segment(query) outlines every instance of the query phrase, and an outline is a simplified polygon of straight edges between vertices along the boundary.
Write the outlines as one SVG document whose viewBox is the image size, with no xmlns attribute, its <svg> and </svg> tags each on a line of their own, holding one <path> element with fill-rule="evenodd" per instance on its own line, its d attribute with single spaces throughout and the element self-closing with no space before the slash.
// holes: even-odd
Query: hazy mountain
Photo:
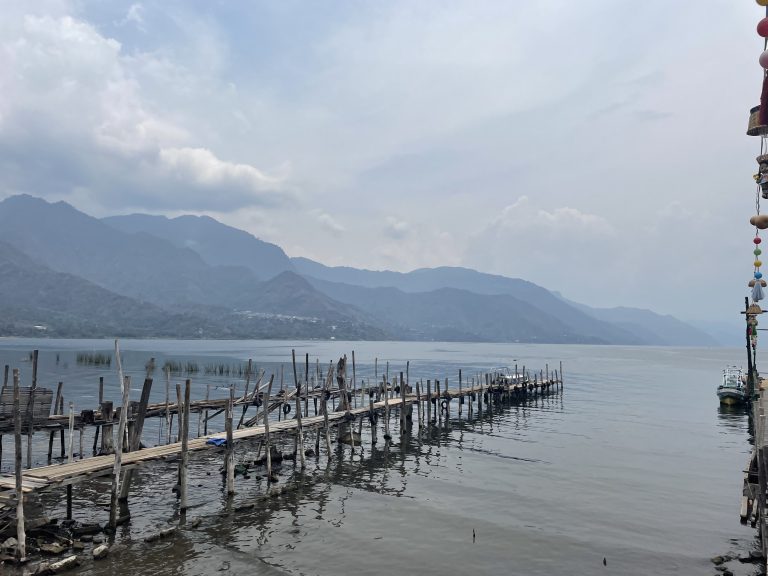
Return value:
<svg viewBox="0 0 768 576">
<path fill-rule="evenodd" d="M 0 324 L 0 334 L 21 333 L 35 325 L 46 325 L 51 335 L 108 334 L 194 337 L 273 338 L 427 339 L 583 343 L 711 345 L 715 342 L 702 332 L 670 316 L 628 308 L 600 310 L 568 302 L 540 286 L 521 279 L 481 273 L 467 268 L 444 267 L 403 273 L 328 267 L 304 258 L 288 259 L 280 248 L 207 217 L 184 216 L 172 219 L 137 214 L 98 220 L 63 202 L 51 203 L 24 194 L 0 201 L 0 242 L 7 242 L 1 253 L 7 272 L 0 305 L 6 324 Z"/>
<path fill-rule="evenodd" d="M 632 336 L 605 324 L 603 335 L 593 334 L 587 331 L 575 329 L 558 317 L 507 294 L 485 295 L 452 288 L 443 288 L 427 292 L 405 292 L 393 287 L 371 288 L 308 278 L 313 286 L 337 300 L 351 304 L 373 317 L 387 329 L 401 339 L 414 339 L 490 341 L 598 343 L 630 343 L 637 342 Z M 591 324 L 598 325 L 603 323 L 590 319 Z"/>
<path fill-rule="evenodd" d="M 9 198 L 0 203 L 0 241 L 5 241 L 51 269 L 76 275 L 119 294 L 162 305 L 181 302 L 197 302 L 215 304 L 228 304 L 236 295 L 248 290 L 257 280 L 247 268 L 211 267 L 195 252 L 186 248 L 179 248 L 170 242 L 144 233 L 125 233 L 81 212 L 64 202 L 51 203 L 30 196 L 22 195 Z"/>
<path fill-rule="evenodd" d="M 649 342 L 658 345 L 681 346 L 718 346 L 719 344 L 713 337 L 699 329 L 681 321 L 670 315 L 663 315 L 644 309 L 626 307 L 604 308 L 593 308 L 581 304 L 571 303 L 575 306 L 598 319 L 623 327 L 627 330 L 640 335 Z"/>
<path fill-rule="evenodd" d="M 200 306 L 177 312 L 165 310 L 158 306 L 119 295 L 73 275 L 54 271 L 35 261 L 6 243 L 0 241 L 0 335 L 68 337 L 103 337 L 252 338 L 308 338 L 381 339 L 386 335 L 379 329 L 338 314 L 334 321 L 316 317 L 310 318 L 264 313 L 238 313 L 223 308 Z M 291 282 L 282 282 L 284 287 Z"/>
<path fill-rule="evenodd" d="M 393 287 L 405 293 L 431 293 L 443 288 L 453 288 L 480 296 L 492 296 L 507 295 L 534 308 L 547 317 L 557 318 L 565 333 L 578 335 L 585 341 L 628 344 L 650 344 L 642 335 L 627 330 L 623 327 L 604 322 L 576 308 L 542 287 L 524 280 L 482 273 L 467 268 L 445 267 L 430 269 L 420 269 L 407 273 L 400 273 L 387 271 L 379 272 L 342 267 L 330 267 L 302 258 L 293 258 L 294 265 L 302 274 L 333 283 L 373 288 L 380 287 Z M 340 291 L 338 287 L 312 282 L 316 287 L 330 296 L 343 302 L 348 302 L 366 310 L 374 305 L 368 302 L 361 306 L 360 299 L 350 297 L 349 290 Z M 488 302 L 498 302 L 498 299 L 488 299 Z"/>
<path fill-rule="evenodd" d="M 200 320 L 188 315 L 170 314 L 155 306 L 118 295 L 87 281 L 72 275 L 56 272 L 36 262 L 6 243 L 0 241 L 0 330 L 3 335 L 34 335 L 95 337 L 116 335 L 125 336 L 169 336 L 196 332 L 200 326 Z"/>
<path fill-rule="evenodd" d="M 102 221 L 124 232 L 133 233 L 143 232 L 168 241 L 180 248 L 188 248 L 199 254 L 206 263 L 213 266 L 227 265 L 248 267 L 258 278 L 269 279 L 285 271 L 294 271 L 292 263 L 280 247 L 263 241 L 244 231 L 225 225 L 210 217 L 185 215 L 170 219 L 162 216 L 139 214 L 103 218 Z"/>
</svg>

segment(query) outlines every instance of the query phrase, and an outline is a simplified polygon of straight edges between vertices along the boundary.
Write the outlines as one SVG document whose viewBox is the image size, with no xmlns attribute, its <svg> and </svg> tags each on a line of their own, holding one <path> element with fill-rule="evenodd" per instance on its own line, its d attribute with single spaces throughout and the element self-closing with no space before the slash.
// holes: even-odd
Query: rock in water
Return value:
<svg viewBox="0 0 768 576">
<path fill-rule="evenodd" d="M 108 555 L 109 551 L 109 547 L 106 543 L 98 546 L 93 549 L 93 556 L 95 560 L 103 559 Z"/>
</svg>

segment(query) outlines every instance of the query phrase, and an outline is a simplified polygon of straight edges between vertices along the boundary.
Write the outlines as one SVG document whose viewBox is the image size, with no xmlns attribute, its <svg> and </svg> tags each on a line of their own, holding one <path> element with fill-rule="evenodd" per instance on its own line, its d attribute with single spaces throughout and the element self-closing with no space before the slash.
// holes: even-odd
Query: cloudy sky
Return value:
<svg viewBox="0 0 768 576">
<path fill-rule="evenodd" d="M 0 1 L 0 197 L 23 192 L 67 202 L 95 216 L 141 211 L 165 214 L 206 213 L 282 246 L 290 255 L 310 257 L 327 264 L 407 271 L 422 266 L 459 265 L 528 279 L 579 301 L 598 306 L 634 305 L 697 320 L 737 318 L 751 273 L 752 247 L 748 219 L 755 212 L 753 181 L 759 142 L 744 135 L 749 109 L 759 102 L 762 44 L 754 27 L 763 14 L 753 0 L 343 1 L 213 1 L 106 2 L 93 0 Z"/>
</svg>

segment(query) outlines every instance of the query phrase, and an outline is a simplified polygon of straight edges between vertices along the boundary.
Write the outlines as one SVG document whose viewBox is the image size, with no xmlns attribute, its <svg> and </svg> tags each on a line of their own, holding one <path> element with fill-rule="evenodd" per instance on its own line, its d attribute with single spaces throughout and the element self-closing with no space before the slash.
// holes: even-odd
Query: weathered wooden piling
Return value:
<svg viewBox="0 0 768 576">
<path fill-rule="evenodd" d="M 295 354 L 295 350 L 292 349 L 293 369 L 296 391 L 296 416 L 297 422 L 296 429 L 296 433 L 298 440 L 298 449 L 300 460 L 301 469 L 305 469 L 305 460 L 304 445 L 302 425 L 301 391 L 301 386 L 298 380 L 296 369 Z"/>
<path fill-rule="evenodd" d="M 27 433 L 27 468 L 32 468 L 32 444 L 34 432 L 33 419 L 34 421 L 34 402 L 37 384 L 38 354 L 39 350 L 33 350 L 32 367 L 32 383 L 27 403 L 26 412 L 26 420 L 29 427 Z"/>
<path fill-rule="evenodd" d="M 143 384 L 138 410 L 134 424 L 131 428 L 128 443 L 128 451 L 133 452 L 139 449 L 141 445 L 141 440 L 153 379 L 151 378 L 146 378 Z M 135 470 L 131 469 L 124 472 L 119 499 L 121 501 L 127 501 L 130 488 Z"/>
<path fill-rule="evenodd" d="M 22 457 L 21 418 L 19 384 L 19 373 L 18 369 L 13 369 L 13 400 L 15 461 L 15 494 L 17 501 L 16 515 L 17 533 L 16 558 L 20 563 L 26 559 L 26 539 L 24 509 L 24 502 L 22 475 Z"/>
<path fill-rule="evenodd" d="M 58 407 L 60 402 L 63 384 L 60 380 L 58 383 L 55 401 L 52 408 L 52 414 L 55 415 L 59 414 Z M 49 437 L 48 460 L 49 465 L 52 460 L 53 445 L 56 432 L 51 430 Z"/>
<path fill-rule="evenodd" d="M 265 405 L 264 416 L 264 438 L 266 449 L 267 475 L 267 482 L 272 483 L 272 472 L 271 449 L 269 426 L 269 410 L 265 408 L 268 407 L 273 381 L 273 377 L 270 377 L 270 380 L 267 389 L 264 407 Z"/>
<path fill-rule="evenodd" d="M 426 394 L 427 401 L 427 405 L 426 409 L 427 415 L 427 425 L 430 425 L 432 420 L 431 415 L 432 411 L 431 410 L 432 401 L 431 388 L 431 382 L 428 378 L 427 383 L 427 396 Z"/>
<path fill-rule="evenodd" d="M 109 527 L 115 529 L 117 525 L 118 515 L 118 504 L 123 445 L 122 439 L 125 432 L 126 426 L 130 389 L 130 376 L 122 377 L 122 371 L 120 368 L 120 373 L 122 380 L 122 405 L 120 411 L 120 417 L 118 427 L 118 439 L 117 444 L 114 450 L 115 455 L 113 472 L 110 507 Z"/>
<path fill-rule="evenodd" d="M 185 512 L 188 506 L 188 501 L 187 497 L 188 487 L 187 477 L 188 471 L 188 458 L 189 426 L 190 402 L 191 380 L 186 378 L 185 385 L 183 405 L 183 413 L 181 439 L 181 451 L 179 481 L 180 481 L 180 512 Z"/>
<path fill-rule="evenodd" d="M 230 386 L 230 394 L 229 401 L 227 405 L 225 420 L 226 438 L 225 466 L 226 476 L 226 490 L 228 495 L 234 494 L 234 452 L 233 429 L 234 393 L 234 389 Z M 248 368 L 250 371 L 250 360 Z"/>
</svg>

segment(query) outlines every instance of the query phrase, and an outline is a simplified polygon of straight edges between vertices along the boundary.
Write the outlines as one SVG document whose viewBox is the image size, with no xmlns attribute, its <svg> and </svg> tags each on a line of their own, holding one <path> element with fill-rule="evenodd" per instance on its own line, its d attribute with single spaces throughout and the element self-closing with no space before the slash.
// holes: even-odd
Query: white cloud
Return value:
<svg viewBox="0 0 768 576">
<path fill-rule="evenodd" d="M 7 15 L 19 25 L 0 27 L 0 149 L 0 195 L 23 191 L 59 199 L 78 200 L 99 211 L 150 206 L 154 209 L 201 210 L 232 210 L 250 205 L 271 208 L 297 197 L 285 179 L 291 175 L 283 167 L 280 178 L 269 175 L 248 161 L 223 159 L 211 146 L 202 146 L 183 120 L 165 112 L 145 92 L 142 82 L 145 70 L 172 70 L 174 65 L 162 57 L 126 55 L 120 42 L 103 34 L 94 25 L 70 15 L 55 16 L 28 14 L 20 9 Z M 128 9 L 127 21 L 143 22 L 143 7 L 136 3 Z"/>
<path fill-rule="evenodd" d="M 345 227 L 338 222 L 329 213 L 319 210 L 314 210 L 315 220 L 325 229 L 335 235 L 339 235 L 346 231 Z"/>
<path fill-rule="evenodd" d="M 235 193 L 243 197 L 252 197 L 254 202 L 269 204 L 281 198 L 276 194 L 264 194 L 278 191 L 281 184 L 280 180 L 268 176 L 251 165 L 226 162 L 219 159 L 209 150 L 201 148 L 164 148 L 159 151 L 159 166 L 172 178 L 181 183 L 190 183 L 212 192 Z"/>
<path fill-rule="evenodd" d="M 392 238 L 399 239 L 403 238 L 408 235 L 410 231 L 408 223 L 395 217 L 390 216 L 385 219 L 384 234 Z"/>
<path fill-rule="evenodd" d="M 145 9 L 143 5 L 139 3 L 134 3 L 129 6 L 128 10 L 123 18 L 116 22 L 116 26 L 122 26 L 133 23 L 140 31 L 146 32 L 146 28 L 144 27 L 145 19 Z"/>
</svg>

